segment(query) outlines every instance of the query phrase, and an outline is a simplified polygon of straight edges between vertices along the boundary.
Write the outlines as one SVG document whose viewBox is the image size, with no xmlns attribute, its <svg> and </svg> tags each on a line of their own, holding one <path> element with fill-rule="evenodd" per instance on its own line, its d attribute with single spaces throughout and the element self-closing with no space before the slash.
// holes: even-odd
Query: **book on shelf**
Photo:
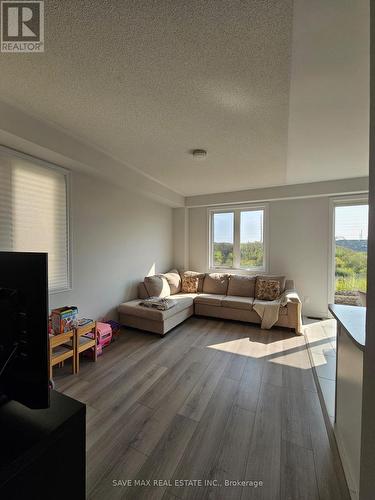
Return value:
<svg viewBox="0 0 375 500">
<path fill-rule="evenodd" d="M 78 319 L 78 327 L 81 327 L 86 325 L 94 321 L 94 320 L 86 318 L 82 318 Z"/>
</svg>

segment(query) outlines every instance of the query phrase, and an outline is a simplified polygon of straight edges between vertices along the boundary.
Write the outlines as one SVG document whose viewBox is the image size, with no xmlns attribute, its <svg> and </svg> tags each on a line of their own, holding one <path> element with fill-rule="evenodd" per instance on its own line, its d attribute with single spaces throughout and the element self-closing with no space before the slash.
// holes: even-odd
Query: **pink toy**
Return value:
<svg viewBox="0 0 375 500">
<path fill-rule="evenodd" d="M 96 347 L 96 355 L 100 357 L 103 353 L 103 348 L 110 344 L 112 339 L 112 330 L 111 326 L 107 323 L 103 323 L 97 322 L 96 325 L 96 340 L 97 338 Z M 93 348 L 83 352 L 87 357 L 92 358 L 93 356 Z M 90 339 L 94 338 L 94 333 L 86 333 L 85 337 L 89 337 Z"/>
<path fill-rule="evenodd" d="M 97 322 L 97 345 L 103 347 L 105 347 L 111 343 L 112 335 L 112 330 L 109 324 Z M 89 332 L 85 335 L 86 337 L 93 338 L 94 333 Z"/>
<path fill-rule="evenodd" d="M 102 346 L 103 347 L 105 347 L 111 343 L 112 337 L 112 329 L 110 325 L 106 323 L 98 322 L 97 323 L 97 330 L 98 344 Z"/>
<path fill-rule="evenodd" d="M 102 355 L 103 351 L 103 347 L 107 346 L 111 343 L 112 337 L 112 330 L 110 325 L 106 323 L 97 322 L 97 356 Z M 91 358 L 93 357 L 93 348 L 85 351 L 86 355 Z M 94 333 L 87 333 L 85 336 L 93 338 Z"/>
</svg>

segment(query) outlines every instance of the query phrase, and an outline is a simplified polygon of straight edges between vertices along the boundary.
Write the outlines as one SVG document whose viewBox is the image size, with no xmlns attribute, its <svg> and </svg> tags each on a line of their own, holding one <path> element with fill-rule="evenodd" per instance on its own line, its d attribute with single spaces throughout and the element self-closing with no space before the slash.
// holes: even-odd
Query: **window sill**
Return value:
<svg viewBox="0 0 375 500">
<path fill-rule="evenodd" d="M 265 268 L 250 269 L 236 268 L 214 267 L 210 267 L 208 271 L 208 272 L 212 273 L 216 273 L 225 272 L 231 274 L 238 274 L 251 275 L 264 274 L 268 272 Z"/>
</svg>

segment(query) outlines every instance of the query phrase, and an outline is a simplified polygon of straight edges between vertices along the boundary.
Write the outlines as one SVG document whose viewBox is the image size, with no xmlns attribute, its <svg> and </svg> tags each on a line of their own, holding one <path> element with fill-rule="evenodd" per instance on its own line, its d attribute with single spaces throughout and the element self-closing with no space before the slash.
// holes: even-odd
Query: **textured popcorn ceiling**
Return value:
<svg viewBox="0 0 375 500">
<path fill-rule="evenodd" d="M 112 1 L 106 0 L 47 0 L 45 4 L 46 16 L 46 52 L 42 54 L 0 54 L 0 98 L 42 119 L 59 126 L 126 163 L 144 172 L 178 192 L 189 195 L 282 184 L 286 182 L 287 139 L 292 20 L 292 0 L 157 0 Z M 188 152 L 193 148 L 208 149 L 208 158 L 202 162 L 193 161 Z"/>
</svg>

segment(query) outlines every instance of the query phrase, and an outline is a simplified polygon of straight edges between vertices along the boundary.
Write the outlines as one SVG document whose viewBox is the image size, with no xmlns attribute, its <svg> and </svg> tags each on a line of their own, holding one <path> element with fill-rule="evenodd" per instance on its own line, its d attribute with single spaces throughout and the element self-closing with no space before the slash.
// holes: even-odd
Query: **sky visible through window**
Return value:
<svg viewBox="0 0 375 500">
<path fill-rule="evenodd" d="M 247 242 L 262 241 L 263 225 L 263 211 L 246 211 L 241 213 L 241 226 L 240 230 L 241 238 L 241 242 Z M 214 216 L 214 242 L 220 242 L 233 243 L 233 231 L 234 215 L 232 211 L 231 213 L 216 213 Z"/>
<path fill-rule="evenodd" d="M 335 238 L 340 240 L 344 239 L 349 240 L 368 239 L 368 205 L 352 205 L 350 206 L 337 206 L 335 212 Z"/>
<path fill-rule="evenodd" d="M 214 216 L 214 242 L 222 242 L 233 243 L 234 218 L 234 213 L 215 213 Z"/>
</svg>

